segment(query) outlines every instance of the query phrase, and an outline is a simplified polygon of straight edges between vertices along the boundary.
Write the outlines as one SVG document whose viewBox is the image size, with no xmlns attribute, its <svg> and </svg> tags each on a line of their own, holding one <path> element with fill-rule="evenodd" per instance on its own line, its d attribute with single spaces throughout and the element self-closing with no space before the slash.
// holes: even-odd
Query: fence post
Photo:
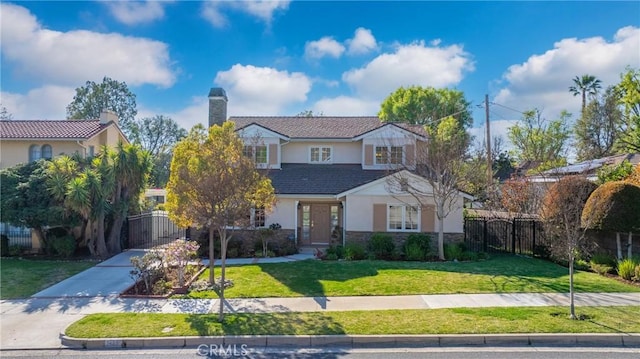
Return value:
<svg viewBox="0 0 640 359">
<path fill-rule="evenodd" d="M 511 251 L 514 255 L 516 252 L 516 220 L 514 217 L 512 220 L 512 229 L 511 233 L 512 237 L 512 246 Z"/>
<path fill-rule="evenodd" d="M 487 220 L 486 218 L 483 218 L 483 252 L 487 252 L 488 247 L 487 243 L 488 239 L 488 235 Z"/>
</svg>

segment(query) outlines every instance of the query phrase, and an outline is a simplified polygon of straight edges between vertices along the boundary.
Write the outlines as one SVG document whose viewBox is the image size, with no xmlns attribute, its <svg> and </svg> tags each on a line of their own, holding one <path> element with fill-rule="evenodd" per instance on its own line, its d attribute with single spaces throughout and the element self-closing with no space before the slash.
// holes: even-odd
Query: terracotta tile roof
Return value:
<svg viewBox="0 0 640 359">
<path fill-rule="evenodd" d="M 57 121 L 53 120 L 33 121 L 0 121 L 0 139 L 88 139 L 92 137 L 110 124 L 102 125 L 99 120 L 63 120 Z"/>
<path fill-rule="evenodd" d="M 280 171 L 276 169 L 268 171 L 268 175 L 272 182 L 276 194 L 303 194 L 326 195 L 335 195 L 386 176 L 390 172 L 383 170 L 363 170 L 361 164 L 335 164 L 327 165 L 305 164 L 282 164 Z"/>
<path fill-rule="evenodd" d="M 237 116 L 228 119 L 236 123 L 236 128 L 239 129 L 246 127 L 254 123 L 290 138 L 324 138 L 347 139 L 353 138 L 381 127 L 387 124 L 381 122 L 379 118 L 374 116 L 364 117 L 328 117 L 324 116 L 306 117 L 287 117 Z M 403 123 L 394 123 L 392 124 L 422 136 L 426 136 L 421 126 L 410 125 Z"/>
</svg>

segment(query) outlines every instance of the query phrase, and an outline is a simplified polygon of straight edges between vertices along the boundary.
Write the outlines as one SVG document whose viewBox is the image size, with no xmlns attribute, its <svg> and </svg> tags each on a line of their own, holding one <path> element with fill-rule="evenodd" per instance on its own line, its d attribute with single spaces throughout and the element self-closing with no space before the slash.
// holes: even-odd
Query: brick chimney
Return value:
<svg viewBox="0 0 640 359">
<path fill-rule="evenodd" d="M 227 104 L 228 100 L 224 89 L 220 88 L 211 88 L 209 94 L 209 127 L 215 124 L 222 125 L 227 119 Z"/>
<path fill-rule="evenodd" d="M 117 126 L 119 123 L 119 118 L 118 116 L 114 111 L 105 109 L 101 111 L 99 119 L 100 120 L 100 124 L 107 124 L 110 122 L 114 122 Z"/>
</svg>

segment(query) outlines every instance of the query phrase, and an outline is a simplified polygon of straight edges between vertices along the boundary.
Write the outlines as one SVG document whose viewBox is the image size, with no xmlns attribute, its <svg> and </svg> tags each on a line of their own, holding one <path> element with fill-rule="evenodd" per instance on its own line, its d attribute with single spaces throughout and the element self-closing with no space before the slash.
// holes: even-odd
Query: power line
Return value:
<svg viewBox="0 0 640 359">
<path fill-rule="evenodd" d="M 490 102 L 490 104 L 505 108 L 506 109 L 519 113 L 524 115 L 525 113 L 525 112 L 509 107 L 498 103 L 492 102 Z"/>
</svg>

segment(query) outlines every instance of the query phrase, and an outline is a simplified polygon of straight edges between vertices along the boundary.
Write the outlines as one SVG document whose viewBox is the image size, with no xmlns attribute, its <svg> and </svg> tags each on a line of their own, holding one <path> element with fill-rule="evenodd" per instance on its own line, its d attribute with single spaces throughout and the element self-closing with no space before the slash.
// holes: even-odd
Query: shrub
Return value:
<svg viewBox="0 0 640 359">
<path fill-rule="evenodd" d="M 613 267 L 608 265 L 595 263 L 594 262 L 590 262 L 590 267 L 592 271 L 599 274 L 604 276 L 605 275 L 613 270 Z"/>
<path fill-rule="evenodd" d="M 325 259 L 328 260 L 338 260 L 338 257 L 336 253 L 328 253 L 327 255 L 326 253 Z"/>
<path fill-rule="evenodd" d="M 341 245 L 332 245 L 327 248 L 325 255 L 326 255 L 326 259 L 331 260 L 343 259 L 345 254 L 344 247 Z"/>
<path fill-rule="evenodd" d="M 617 261 L 615 257 L 612 255 L 605 253 L 596 253 L 591 256 L 590 263 L 592 264 L 596 264 L 605 265 L 613 267 L 617 265 Z"/>
<path fill-rule="evenodd" d="M 369 250 L 375 259 L 388 260 L 392 258 L 393 253 L 395 246 L 391 235 L 384 233 L 375 233 L 371 238 L 369 242 Z"/>
<path fill-rule="evenodd" d="M 466 261 L 477 261 L 479 257 L 477 253 L 470 251 L 466 250 L 462 252 L 462 253 L 459 260 Z"/>
<path fill-rule="evenodd" d="M 17 244 L 13 244 L 8 247 L 9 256 L 19 256 L 21 255 L 23 251 L 23 247 Z"/>
<path fill-rule="evenodd" d="M 634 270 L 634 277 L 633 279 L 637 281 L 640 281 L 640 264 L 637 264 Z"/>
<path fill-rule="evenodd" d="M 625 259 L 619 262 L 618 263 L 617 270 L 620 277 L 627 280 L 631 280 L 635 275 L 635 267 L 638 265 L 634 260 L 630 259 Z"/>
<path fill-rule="evenodd" d="M 444 245 L 444 249 L 445 257 L 448 260 L 461 260 L 464 252 L 462 247 L 459 244 L 455 243 L 448 243 Z"/>
<path fill-rule="evenodd" d="M 72 257 L 76 250 L 77 246 L 75 238 L 71 235 L 65 235 L 65 236 L 53 238 L 50 242 L 54 252 L 64 258 L 68 258 Z"/>
<path fill-rule="evenodd" d="M 362 260 L 366 258 L 366 253 L 365 248 L 361 245 L 357 243 L 351 243 L 346 245 L 345 250 L 345 259 L 348 260 Z"/>
<path fill-rule="evenodd" d="M 1 236 L 0 234 L 0 256 L 4 257 L 9 255 L 9 239 L 6 235 L 2 234 Z"/>
<path fill-rule="evenodd" d="M 143 257 L 136 256 L 129 258 L 134 268 L 130 271 L 130 275 L 136 283 L 140 281 L 144 282 L 146 294 L 154 292 L 152 286 L 155 280 L 164 275 L 164 269 L 163 256 L 159 251 L 154 250 L 147 252 Z M 139 287 L 135 286 L 136 290 Z"/>
<path fill-rule="evenodd" d="M 404 244 L 404 251 L 406 260 L 413 261 L 423 261 L 429 256 L 431 248 L 431 238 L 429 235 L 422 233 L 416 233 L 408 236 Z"/>
</svg>

